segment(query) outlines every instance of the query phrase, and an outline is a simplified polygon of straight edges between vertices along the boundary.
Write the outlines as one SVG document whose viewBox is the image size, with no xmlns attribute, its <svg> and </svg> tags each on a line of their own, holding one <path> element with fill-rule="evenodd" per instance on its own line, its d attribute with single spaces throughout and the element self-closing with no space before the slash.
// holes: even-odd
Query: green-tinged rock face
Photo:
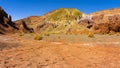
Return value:
<svg viewBox="0 0 120 68">
<path fill-rule="evenodd" d="M 62 8 L 55 10 L 44 15 L 40 17 L 36 17 L 34 16 L 23 19 L 26 23 L 28 26 L 32 27 L 35 31 L 35 33 L 46 35 L 51 34 L 75 34 L 73 33 L 79 34 L 80 32 L 81 31 L 88 30 L 84 27 L 79 25 L 77 21 L 77 19 L 78 19 L 82 18 L 83 14 L 83 13 L 76 9 L 72 8 Z"/>
<path fill-rule="evenodd" d="M 68 20 L 72 21 L 76 19 L 75 18 L 79 17 L 83 17 L 82 16 L 83 13 L 76 9 L 68 8 L 69 9 L 61 8 L 51 13 L 46 19 L 46 21 L 53 22 L 64 21 L 68 21 Z"/>
<path fill-rule="evenodd" d="M 53 11 L 49 13 L 48 14 L 45 19 L 43 23 L 43 24 L 38 26 L 38 30 L 40 33 L 55 34 L 74 34 L 74 32 L 79 33 L 83 27 L 78 24 L 76 19 L 80 18 L 79 19 L 82 17 L 83 13 L 76 9 L 70 8 L 60 8 L 60 9 Z"/>
</svg>

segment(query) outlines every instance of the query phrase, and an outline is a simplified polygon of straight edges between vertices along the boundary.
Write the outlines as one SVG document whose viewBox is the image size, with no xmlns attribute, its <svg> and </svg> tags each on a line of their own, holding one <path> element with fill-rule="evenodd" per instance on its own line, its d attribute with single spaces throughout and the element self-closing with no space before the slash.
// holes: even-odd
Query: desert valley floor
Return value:
<svg viewBox="0 0 120 68">
<path fill-rule="evenodd" d="M 120 68 L 120 36 L 112 35 L 108 36 L 104 35 L 96 35 L 95 38 L 89 38 L 84 35 L 74 35 L 76 36 L 69 35 L 71 36 L 64 35 L 50 35 L 49 37 L 45 37 L 44 39 L 40 41 L 17 36 L 13 34 L 14 35 L 0 35 L 0 68 Z M 70 36 L 72 39 L 71 41 Z M 75 41 L 72 41 L 73 40 Z"/>
</svg>

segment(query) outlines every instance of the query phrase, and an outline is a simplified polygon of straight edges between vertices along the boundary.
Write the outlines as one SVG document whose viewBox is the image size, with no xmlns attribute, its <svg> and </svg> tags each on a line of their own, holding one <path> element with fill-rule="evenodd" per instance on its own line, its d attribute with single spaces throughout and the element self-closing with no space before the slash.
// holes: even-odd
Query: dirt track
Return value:
<svg viewBox="0 0 120 68">
<path fill-rule="evenodd" d="M 13 48 L 5 50 L 0 51 L 0 68 L 120 68 L 120 47 L 119 45 L 115 46 L 114 45 L 106 46 L 103 45 L 99 46 L 97 44 L 93 46 L 87 45 L 82 44 L 84 43 L 78 44 L 73 44 L 66 42 L 57 42 L 41 41 L 29 40 L 13 37 L 0 36 L 1 39 L 0 40 L 1 42 L 14 44 L 16 41 L 16 44 L 20 45 L 22 45 L 17 48 Z M 5 39 L 7 40 L 2 40 Z"/>
</svg>

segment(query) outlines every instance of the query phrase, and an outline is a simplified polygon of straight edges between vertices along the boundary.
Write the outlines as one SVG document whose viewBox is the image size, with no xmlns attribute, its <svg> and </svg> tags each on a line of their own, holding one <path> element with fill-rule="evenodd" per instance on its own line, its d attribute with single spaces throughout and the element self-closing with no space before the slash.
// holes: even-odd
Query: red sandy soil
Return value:
<svg viewBox="0 0 120 68">
<path fill-rule="evenodd" d="M 120 47 L 119 45 L 115 46 L 113 45 L 107 46 L 103 45 L 99 46 L 97 44 L 93 46 L 91 45 L 84 45 L 82 42 L 81 44 L 65 42 L 59 42 L 41 41 L 31 40 L 25 39 L 12 35 L 10 36 L 0 36 L 0 41 L 6 43 L 6 44 L 13 43 L 18 43 L 16 44 L 21 45 L 20 47 L 8 49 L 2 50 L 0 52 L 0 68 L 120 68 Z"/>
</svg>

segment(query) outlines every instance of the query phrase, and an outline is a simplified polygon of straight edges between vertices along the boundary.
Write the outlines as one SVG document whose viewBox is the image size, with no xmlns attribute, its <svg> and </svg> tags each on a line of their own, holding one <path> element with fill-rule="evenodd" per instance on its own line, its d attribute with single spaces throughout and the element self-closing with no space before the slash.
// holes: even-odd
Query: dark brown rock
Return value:
<svg viewBox="0 0 120 68">
<path fill-rule="evenodd" d="M 90 29 L 93 25 L 95 23 L 91 20 L 89 19 L 84 19 L 80 21 L 79 24 L 85 26 L 85 27 Z"/>
<path fill-rule="evenodd" d="M 18 29 L 13 21 L 12 23 L 12 18 L 9 14 L 9 17 L 8 15 L 0 6 L 0 33 L 3 34 L 9 33 L 13 33 L 18 30 L 19 30 L 19 27 Z"/>
</svg>

